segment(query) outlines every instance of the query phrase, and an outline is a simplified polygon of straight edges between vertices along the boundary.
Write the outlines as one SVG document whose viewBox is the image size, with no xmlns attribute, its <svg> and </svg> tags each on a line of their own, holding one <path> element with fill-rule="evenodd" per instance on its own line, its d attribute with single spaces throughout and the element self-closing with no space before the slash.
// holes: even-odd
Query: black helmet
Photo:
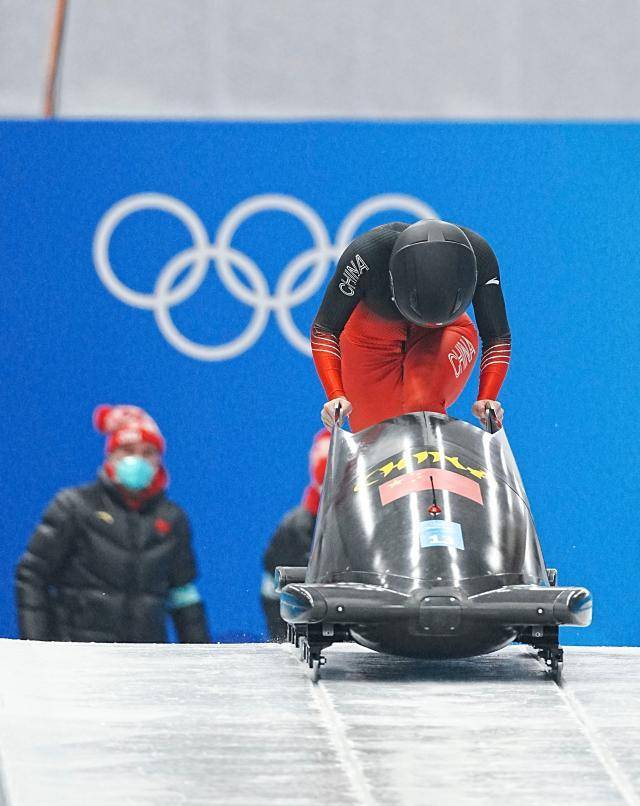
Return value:
<svg viewBox="0 0 640 806">
<path fill-rule="evenodd" d="M 434 219 L 427 219 L 412 224 L 399 235 L 394 245 L 390 261 L 390 270 L 392 297 L 398 309 L 404 318 L 418 325 L 444 325 L 453 321 L 464 312 L 470 303 L 475 291 L 477 279 L 476 258 L 468 238 L 458 226 Z"/>
</svg>

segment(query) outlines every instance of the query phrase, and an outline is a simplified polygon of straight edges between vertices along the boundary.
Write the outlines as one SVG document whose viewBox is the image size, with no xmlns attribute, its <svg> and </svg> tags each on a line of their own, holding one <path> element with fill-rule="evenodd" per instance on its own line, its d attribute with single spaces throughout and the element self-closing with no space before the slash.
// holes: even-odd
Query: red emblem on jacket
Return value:
<svg viewBox="0 0 640 806">
<path fill-rule="evenodd" d="M 154 527 L 157 532 L 164 535 L 168 534 L 171 530 L 171 524 L 166 520 L 161 518 L 157 518 L 155 522 Z"/>
</svg>

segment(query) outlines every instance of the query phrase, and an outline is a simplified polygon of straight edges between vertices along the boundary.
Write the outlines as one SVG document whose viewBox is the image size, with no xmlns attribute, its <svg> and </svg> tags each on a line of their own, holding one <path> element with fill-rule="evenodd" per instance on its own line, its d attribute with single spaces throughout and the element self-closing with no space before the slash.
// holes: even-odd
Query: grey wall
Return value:
<svg viewBox="0 0 640 806">
<path fill-rule="evenodd" d="M 200 0 L 70 0 L 62 69 L 59 114 L 71 117 L 341 118 L 640 118 L 640 2 L 634 0 L 420 0 Z M 0 0 L 0 116 L 40 116 L 49 36 L 55 0 Z"/>
</svg>

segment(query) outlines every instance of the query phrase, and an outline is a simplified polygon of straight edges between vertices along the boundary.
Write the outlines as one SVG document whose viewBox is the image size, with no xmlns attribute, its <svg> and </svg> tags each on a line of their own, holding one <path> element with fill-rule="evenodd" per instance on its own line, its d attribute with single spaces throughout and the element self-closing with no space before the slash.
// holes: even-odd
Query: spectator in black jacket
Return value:
<svg viewBox="0 0 640 806">
<path fill-rule="evenodd" d="M 185 643 L 205 643 L 210 641 L 204 607 L 194 581 L 197 573 L 192 547 L 189 521 L 184 511 L 165 496 L 168 477 L 161 460 L 165 442 L 153 418 L 135 406 L 100 406 L 93 415 L 97 430 L 107 435 L 106 458 L 94 483 L 59 491 L 47 509 L 17 567 L 16 587 L 20 634 L 23 639 L 98 642 L 167 642 L 166 615 L 171 612 L 179 640 Z"/>
<path fill-rule="evenodd" d="M 306 566 L 308 562 L 323 481 L 326 470 L 330 433 L 324 429 L 315 435 L 309 456 L 310 483 L 305 490 L 301 504 L 286 513 L 278 525 L 263 556 L 263 573 L 261 589 L 261 601 L 271 641 L 284 641 L 286 637 L 286 623 L 280 618 L 279 596 L 275 590 L 274 581 L 274 572 L 277 565 L 290 566 Z"/>
</svg>

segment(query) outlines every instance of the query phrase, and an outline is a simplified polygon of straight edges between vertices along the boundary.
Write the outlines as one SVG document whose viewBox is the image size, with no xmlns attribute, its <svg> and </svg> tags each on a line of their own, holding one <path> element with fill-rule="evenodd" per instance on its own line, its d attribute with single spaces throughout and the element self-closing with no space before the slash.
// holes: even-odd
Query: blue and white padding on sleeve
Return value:
<svg viewBox="0 0 640 806">
<path fill-rule="evenodd" d="M 166 602 L 167 609 L 172 611 L 181 609 L 198 603 L 202 601 L 200 594 L 197 587 L 193 582 L 188 584 L 170 589 Z"/>
</svg>

